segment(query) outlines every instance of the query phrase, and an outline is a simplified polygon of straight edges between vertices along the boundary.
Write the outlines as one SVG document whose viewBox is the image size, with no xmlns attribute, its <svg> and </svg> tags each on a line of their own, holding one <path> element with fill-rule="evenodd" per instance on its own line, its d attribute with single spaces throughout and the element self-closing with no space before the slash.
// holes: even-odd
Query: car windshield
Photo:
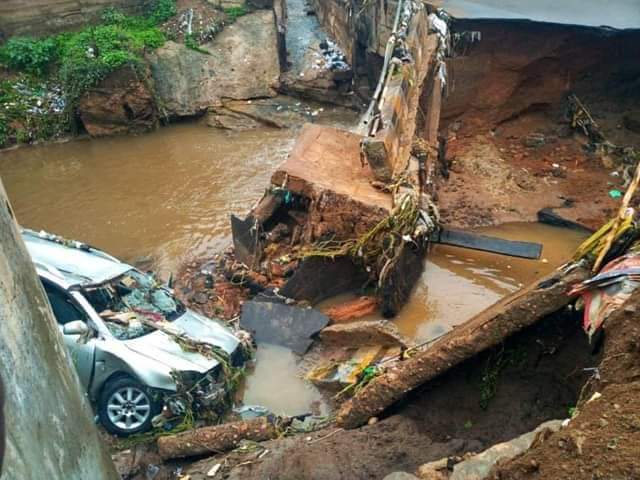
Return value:
<svg viewBox="0 0 640 480">
<path fill-rule="evenodd" d="M 166 321 L 173 321 L 185 312 L 185 306 L 180 302 L 152 276 L 132 269 L 110 281 L 100 285 L 83 288 L 84 295 L 105 322 L 106 326 L 115 337 L 121 340 L 133 339 L 150 333 L 155 330 L 151 324 Z"/>
</svg>

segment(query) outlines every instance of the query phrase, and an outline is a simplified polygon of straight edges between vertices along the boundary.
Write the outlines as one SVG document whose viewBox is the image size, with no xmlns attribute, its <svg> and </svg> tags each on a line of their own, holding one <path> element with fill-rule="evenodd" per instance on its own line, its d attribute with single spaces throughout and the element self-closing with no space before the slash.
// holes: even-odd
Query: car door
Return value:
<svg viewBox="0 0 640 480">
<path fill-rule="evenodd" d="M 63 335 L 65 345 L 68 350 L 76 369 L 82 385 L 88 392 L 94 372 L 95 346 L 95 338 L 88 338 L 78 335 L 70 335 L 63 333 L 64 325 L 71 322 L 80 320 L 86 323 L 88 322 L 88 318 L 86 314 L 66 291 L 56 286 L 43 279 L 43 285 L 55 316 L 60 330 Z"/>
</svg>

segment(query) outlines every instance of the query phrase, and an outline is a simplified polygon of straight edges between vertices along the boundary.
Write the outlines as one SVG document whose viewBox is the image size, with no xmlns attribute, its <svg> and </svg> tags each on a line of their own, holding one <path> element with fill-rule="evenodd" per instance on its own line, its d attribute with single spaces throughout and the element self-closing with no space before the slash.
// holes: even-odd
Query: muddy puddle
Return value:
<svg viewBox="0 0 640 480">
<path fill-rule="evenodd" d="M 245 405 L 260 405 L 277 414 L 296 415 L 311 413 L 318 415 L 328 414 L 328 407 L 319 391 L 309 383 L 302 379 L 299 367 L 299 357 L 290 350 L 284 347 L 267 344 L 258 345 L 254 366 L 244 383 L 243 401 Z"/>
<path fill-rule="evenodd" d="M 480 233 L 513 240 L 538 242 L 544 245 L 541 260 L 529 260 L 502 256 L 442 245 L 434 246 L 428 256 L 426 267 L 410 300 L 394 321 L 402 333 L 416 342 L 423 342 L 435 338 L 463 322 L 509 293 L 546 274 L 569 259 L 581 241 L 586 237 L 586 233 L 535 223 L 512 223 L 496 227 L 475 230 Z"/>
</svg>

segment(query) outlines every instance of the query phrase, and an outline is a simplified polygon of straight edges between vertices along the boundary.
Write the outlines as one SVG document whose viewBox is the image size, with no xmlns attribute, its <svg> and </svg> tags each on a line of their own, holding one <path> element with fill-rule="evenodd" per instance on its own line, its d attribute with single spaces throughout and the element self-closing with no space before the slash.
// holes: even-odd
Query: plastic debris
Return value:
<svg viewBox="0 0 640 480">
<path fill-rule="evenodd" d="M 608 191 L 609 196 L 613 199 L 617 199 L 622 197 L 623 196 L 622 192 L 616 189 L 615 189 Z"/>
<path fill-rule="evenodd" d="M 233 413 L 239 415 L 242 420 L 248 420 L 256 418 L 270 415 L 271 413 L 267 408 L 259 405 L 246 405 L 241 407 L 237 407 L 233 409 Z"/>
<path fill-rule="evenodd" d="M 215 477 L 220 470 L 222 466 L 222 464 L 218 463 L 219 464 L 215 464 L 207 473 L 207 477 L 211 478 Z"/>
<path fill-rule="evenodd" d="M 611 313 L 621 307 L 630 296 L 640 285 L 640 251 L 636 250 L 617 258 L 606 265 L 599 274 L 575 287 L 569 295 L 581 294 L 584 304 L 584 310 L 583 327 L 590 339 L 596 331 L 600 328 Z"/>
</svg>

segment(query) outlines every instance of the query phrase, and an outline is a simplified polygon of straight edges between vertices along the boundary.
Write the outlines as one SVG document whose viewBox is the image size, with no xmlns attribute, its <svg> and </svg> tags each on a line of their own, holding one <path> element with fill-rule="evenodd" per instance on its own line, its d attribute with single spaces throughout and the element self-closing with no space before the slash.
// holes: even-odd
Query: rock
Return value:
<svg viewBox="0 0 640 480">
<path fill-rule="evenodd" d="M 415 476 L 411 474 L 404 472 L 395 472 L 386 476 L 383 480 L 420 480 Z"/>
<path fill-rule="evenodd" d="M 454 466 L 453 471 L 448 480 L 481 480 L 487 478 L 493 466 L 499 462 L 516 457 L 529 449 L 532 444 L 541 433 L 549 431 L 557 431 L 561 428 L 562 420 L 553 420 L 544 423 L 534 430 L 507 442 L 497 444 L 481 453 L 461 462 Z"/>
<path fill-rule="evenodd" d="M 153 95 L 148 86 L 148 79 L 143 78 L 133 69 L 129 67 L 124 67 L 111 74 L 96 87 L 92 88 L 81 98 L 78 109 L 81 120 L 88 133 L 92 136 L 105 136 L 132 133 L 139 133 L 153 129 L 157 124 L 157 112 Z"/>
<path fill-rule="evenodd" d="M 208 301 L 208 297 L 205 293 L 201 292 L 197 292 L 194 296 L 193 299 L 195 302 L 202 305 L 207 303 Z"/>
<path fill-rule="evenodd" d="M 419 467 L 418 472 L 418 477 L 422 480 L 444 480 L 448 478 L 448 471 L 449 459 L 445 457 L 445 458 L 425 464 Z"/>
<path fill-rule="evenodd" d="M 240 130 L 252 129 L 264 125 L 275 128 L 290 128 L 304 123 L 309 120 L 302 108 L 295 105 L 296 99 L 281 96 L 277 98 L 256 99 L 251 101 L 239 100 L 224 101 L 222 106 L 210 107 L 207 120 L 207 125 L 225 129 Z"/>
<path fill-rule="evenodd" d="M 406 346 L 407 342 L 402 338 L 394 324 L 384 320 L 378 321 L 360 321 L 342 324 L 332 325 L 323 329 L 320 333 L 320 337 L 321 341 L 331 345 L 342 346 L 356 346 L 369 345 L 392 346 Z"/>
<path fill-rule="evenodd" d="M 545 136 L 539 133 L 533 133 L 528 135 L 522 139 L 522 143 L 525 147 L 532 148 L 538 148 L 545 145 L 546 141 Z"/>
<path fill-rule="evenodd" d="M 273 97 L 279 82 L 280 70 L 278 56 L 276 28 L 272 11 L 258 11 L 240 17 L 233 25 L 228 26 L 210 42 L 202 45 L 201 48 L 211 53 L 208 55 L 195 51 L 175 42 L 169 42 L 149 56 L 153 76 L 162 112 L 165 116 L 172 117 L 192 116 L 204 113 L 211 107 L 219 107 L 223 105 L 222 99 L 235 100 L 243 100 L 259 97 Z"/>
</svg>

